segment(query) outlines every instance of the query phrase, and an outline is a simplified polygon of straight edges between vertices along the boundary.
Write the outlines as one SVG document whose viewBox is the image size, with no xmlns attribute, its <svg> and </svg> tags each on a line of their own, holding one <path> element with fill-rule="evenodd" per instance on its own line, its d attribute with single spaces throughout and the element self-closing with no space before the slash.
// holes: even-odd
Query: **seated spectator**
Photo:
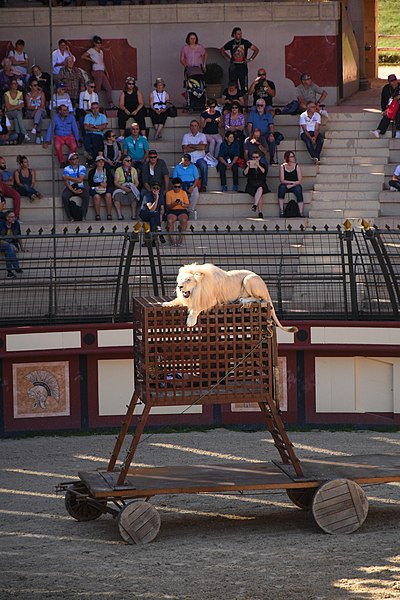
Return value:
<svg viewBox="0 0 400 600">
<path fill-rule="evenodd" d="M 175 166 L 173 173 L 173 178 L 180 178 L 180 185 L 185 192 L 189 195 L 190 200 L 190 204 L 188 208 L 189 213 L 194 213 L 199 197 L 199 172 L 196 166 L 191 161 L 191 155 L 188 153 L 184 153 L 182 159 L 182 160 L 179 164 Z"/>
<path fill-rule="evenodd" d="M 301 76 L 301 83 L 296 89 L 297 95 L 297 99 L 299 103 L 299 110 L 304 111 L 306 110 L 308 102 L 312 101 L 316 106 L 316 111 L 323 116 L 328 117 L 328 114 L 326 110 L 322 109 L 320 105 L 322 104 L 327 96 L 327 92 L 313 82 L 309 74 L 303 73 Z"/>
<path fill-rule="evenodd" d="M 54 145 L 56 154 L 59 161 L 59 167 L 65 167 L 65 160 L 63 154 L 63 144 L 67 145 L 70 154 L 73 154 L 80 143 L 80 138 L 78 129 L 74 116 L 68 113 L 68 109 L 66 105 L 61 105 L 57 113 L 54 117 Z M 52 130 L 52 124 L 50 122 L 43 145 L 46 150 L 51 140 Z"/>
<path fill-rule="evenodd" d="M 99 99 L 98 94 L 94 91 L 95 87 L 94 82 L 90 80 L 86 82 L 86 89 L 80 92 L 79 97 L 79 111 L 77 116 L 81 116 L 81 112 L 85 116 L 91 110 L 91 106 L 93 102 L 99 103 Z"/>
<path fill-rule="evenodd" d="M 123 158 L 122 166 L 116 169 L 114 177 L 114 184 L 115 188 L 113 195 L 113 199 L 119 220 L 123 220 L 124 218 L 121 211 L 121 205 L 130 205 L 131 209 L 131 218 L 132 220 L 136 219 L 137 209 L 137 205 L 140 199 L 140 194 L 138 188 L 139 183 L 137 170 L 132 165 L 132 159 L 128 156 Z"/>
<path fill-rule="evenodd" d="M 148 160 L 143 164 L 142 173 L 142 178 L 143 188 L 141 193 L 142 199 L 145 193 L 151 192 L 151 183 L 158 183 L 162 193 L 164 194 L 169 187 L 169 173 L 168 168 L 164 160 L 158 157 L 157 151 L 150 149 L 148 155 Z"/>
<path fill-rule="evenodd" d="M 274 134 L 274 129 L 273 118 L 271 114 L 267 109 L 264 98 L 256 101 L 256 108 L 251 110 L 248 119 L 248 125 L 249 137 L 252 137 L 254 128 L 260 129 L 261 135 L 261 142 L 264 147 L 268 147 L 269 153 L 269 162 L 271 165 L 276 164 L 275 157 L 275 150 L 276 146 Z"/>
<path fill-rule="evenodd" d="M 189 201 L 187 193 L 182 188 L 182 180 L 178 177 L 174 177 L 172 180 L 172 190 L 167 191 L 166 198 L 167 230 L 170 233 L 169 240 L 170 245 L 175 246 L 183 246 L 183 237 L 182 233 L 186 231 L 188 222 L 188 217 Z M 173 234 L 175 229 L 175 224 L 178 219 L 179 222 L 181 234 L 174 238 Z"/>
<path fill-rule="evenodd" d="M 161 223 L 163 219 L 165 207 L 165 195 L 161 190 L 158 182 L 155 181 L 151 183 L 150 190 L 146 192 L 143 198 L 141 207 L 139 212 L 139 216 L 142 221 L 149 223 L 151 233 L 156 231 L 161 232 Z M 165 238 L 161 234 L 158 238 L 162 244 L 166 242 Z M 155 245 L 155 241 L 154 238 L 152 244 Z"/>
<path fill-rule="evenodd" d="M 43 72 L 38 65 L 34 65 L 31 70 L 32 74 L 29 79 L 28 83 L 28 87 L 29 87 L 32 79 L 37 79 L 39 86 L 44 93 L 47 105 L 50 101 L 51 97 L 51 77 L 49 73 Z"/>
<path fill-rule="evenodd" d="M 262 208 L 263 210 L 263 201 L 262 197 L 264 193 L 269 193 L 270 191 L 266 182 L 266 168 L 260 164 L 260 154 L 254 151 L 252 159 L 247 161 L 246 166 L 244 170 L 244 174 L 247 178 L 247 182 L 245 192 L 254 197 L 254 202 L 252 206 L 252 211 L 255 212 L 258 210 L 258 218 L 263 218 Z"/>
<path fill-rule="evenodd" d="M 14 50 L 10 50 L 8 57 L 10 59 L 13 66 L 16 69 L 22 74 L 25 82 L 28 70 L 29 64 L 29 58 L 27 54 L 24 50 L 25 44 L 24 40 L 20 39 L 16 41 Z"/>
<path fill-rule="evenodd" d="M 307 102 L 307 110 L 300 115 L 299 123 L 300 125 L 300 137 L 306 145 L 308 151 L 315 164 L 319 164 L 320 160 L 320 153 L 321 153 L 324 141 L 320 132 L 321 120 L 321 116 L 316 110 L 316 104 L 312 101 Z"/>
<path fill-rule="evenodd" d="M 84 137 L 84 145 L 89 163 L 93 163 L 97 155 L 103 151 L 103 135 L 108 126 L 107 118 L 104 114 L 100 113 L 100 107 L 98 103 L 92 103 L 90 112 L 85 116 L 84 121 L 85 136 Z"/>
<path fill-rule="evenodd" d="M 144 164 L 148 157 L 149 145 L 146 137 L 140 135 L 140 127 L 138 123 L 135 122 L 131 124 L 131 135 L 124 139 L 123 148 L 123 152 L 128 154 L 130 158 L 132 158 L 133 163 L 133 167 L 135 167 L 140 173 Z"/>
<path fill-rule="evenodd" d="M 263 99 L 265 102 L 267 107 L 272 107 L 273 103 L 273 99 L 276 94 L 276 90 L 275 85 L 272 81 L 267 79 L 266 70 L 263 68 L 259 68 L 257 73 L 257 77 L 253 81 L 248 90 L 248 96 L 253 95 L 253 105 L 256 105 L 257 99 Z"/>
<path fill-rule="evenodd" d="M 247 163 L 248 160 L 253 158 L 253 153 L 255 152 L 259 153 L 261 157 L 260 162 L 263 166 L 265 166 L 268 173 L 268 162 L 266 159 L 266 148 L 262 145 L 261 130 L 258 128 L 254 128 L 251 136 L 247 137 L 244 142 L 244 159 Z"/>
<path fill-rule="evenodd" d="M 242 153 L 242 147 L 245 137 L 244 131 L 245 127 L 245 118 L 243 112 L 242 106 L 237 101 L 233 101 L 231 106 L 231 110 L 226 113 L 224 117 L 224 123 L 225 131 L 229 130 L 234 133 L 235 137 L 240 143 L 241 155 Z"/>
<path fill-rule="evenodd" d="M 81 55 L 81 59 L 89 61 L 92 65 L 91 74 L 95 84 L 95 90 L 98 95 L 102 88 L 106 91 L 107 99 L 110 108 L 114 108 L 114 104 L 112 96 L 112 87 L 109 80 L 107 71 L 104 60 L 104 53 L 102 49 L 102 38 L 98 36 L 94 36 L 92 41 L 94 46 Z"/>
<path fill-rule="evenodd" d="M 23 92 L 18 89 L 18 83 L 17 79 L 12 79 L 10 83 L 10 89 L 4 93 L 4 98 L 6 115 L 13 123 L 14 129 L 18 136 L 18 143 L 31 141 L 25 127 L 23 120 L 23 111 L 25 104 L 23 97 Z"/>
<path fill-rule="evenodd" d="M 18 155 L 16 160 L 19 167 L 14 173 L 14 187 L 20 195 L 29 197 L 30 202 L 43 197 L 41 193 L 35 189 L 36 179 L 36 174 L 35 170 L 30 168 L 28 158 L 23 155 Z"/>
<path fill-rule="evenodd" d="M 16 215 L 17 219 L 19 219 L 20 213 L 20 204 L 21 206 L 20 194 L 12 187 L 13 183 L 13 176 L 12 172 L 7 170 L 6 161 L 4 157 L 0 156 L 0 197 L 7 198 L 12 198 L 13 202 L 13 209 Z"/>
<path fill-rule="evenodd" d="M 9 119 L 6 115 L 3 108 L 0 105 L 0 145 L 10 145 L 8 144 L 14 145 L 17 143 L 18 137 L 17 133 L 13 132 L 11 129 L 11 124 Z"/>
<path fill-rule="evenodd" d="M 134 122 L 138 124 L 140 133 L 144 136 L 146 135 L 146 126 L 145 122 L 146 110 L 144 107 L 144 98 L 142 92 L 137 88 L 135 78 L 129 75 L 126 79 L 124 89 L 121 93 L 119 98 L 118 119 L 118 125 L 120 132 L 120 137 L 117 139 L 122 142 L 124 141 L 126 124 L 129 119 L 133 118 Z"/>
<path fill-rule="evenodd" d="M 29 81 L 29 91 L 26 96 L 26 118 L 33 118 L 34 124 L 32 130 L 32 135 L 36 137 L 36 143 L 39 144 L 42 142 L 41 136 L 42 122 L 47 114 L 45 108 L 45 94 L 39 86 L 38 80 L 31 78 Z"/>
<path fill-rule="evenodd" d="M 297 164 L 295 155 L 293 151 L 286 151 L 284 155 L 284 161 L 280 168 L 280 184 L 278 190 L 278 196 L 280 211 L 280 217 L 284 217 L 284 202 L 285 194 L 289 192 L 294 193 L 299 208 L 300 216 L 303 216 L 303 204 L 302 175 L 300 166 Z"/>
<path fill-rule="evenodd" d="M 78 107 L 80 93 L 85 90 L 85 81 L 81 70 L 74 65 L 74 60 L 72 56 L 68 56 L 65 61 L 65 65 L 59 70 L 58 81 L 64 84 L 66 93 L 68 93 L 74 108 Z"/>
<path fill-rule="evenodd" d="M 84 185 L 84 179 L 86 175 L 86 167 L 79 164 L 79 155 L 75 152 L 71 152 L 68 157 L 68 165 L 64 167 L 63 176 L 63 180 L 65 184 L 65 187 L 62 193 L 62 199 L 64 207 L 68 220 L 73 221 L 75 220 L 72 215 L 70 202 L 72 197 L 77 196 L 81 198 L 81 205 L 83 220 L 86 220 L 86 216 L 89 204 L 89 194 Z"/>
<path fill-rule="evenodd" d="M 53 75 L 58 76 L 60 69 L 65 66 L 67 58 L 71 56 L 75 62 L 75 58 L 70 50 L 68 43 L 65 39 L 60 39 L 58 42 L 58 49 L 52 52 L 52 57 Z"/>
<path fill-rule="evenodd" d="M 227 183 L 226 172 L 231 170 L 233 178 L 233 186 L 232 191 L 237 193 L 238 189 L 239 177 L 237 161 L 240 155 L 240 145 L 238 140 L 236 140 L 233 132 L 229 130 L 225 132 L 225 138 L 220 147 L 218 161 L 219 159 L 219 169 L 221 184 L 221 192 L 228 192 Z"/>
<path fill-rule="evenodd" d="M 104 145 L 102 154 L 104 158 L 106 166 L 110 168 L 113 173 L 116 168 L 122 165 L 122 154 L 121 147 L 116 139 L 117 135 L 112 130 L 105 131 L 103 141 L 104 141 Z"/>
<path fill-rule="evenodd" d="M 107 213 L 107 220 L 112 220 L 112 203 L 113 181 L 113 176 L 109 168 L 105 166 L 104 156 L 97 156 L 95 160 L 96 167 L 89 171 L 88 176 L 89 190 L 89 194 L 93 199 L 96 217 L 95 215 L 96 222 L 101 220 L 100 212 L 101 200 L 104 196 Z"/>
<path fill-rule="evenodd" d="M 192 163 L 198 168 L 201 179 L 201 192 L 207 192 L 208 172 L 208 166 L 205 160 L 205 150 L 207 143 L 206 137 L 199 129 L 199 122 L 193 119 L 190 123 L 190 133 L 184 134 L 182 141 L 182 149 L 185 154 L 190 154 Z M 192 207 L 191 210 L 195 210 Z"/>
<path fill-rule="evenodd" d="M 394 171 L 392 178 L 389 182 L 389 187 L 390 191 L 394 192 L 395 191 L 399 191 L 400 193 L 400 164 L 398 165 L 397 165 Z"/>
<path fill-rule="evenodd" d="M 51 107 L 56 110 L 62 105 L 65 105 L 67 108 L 69 113 L 74 113 L 74 109 L 69 95 L 66 91 L 65 84 L 62 82 L 57 82 L 55 88 L 56 86 L 56 90 L 53 95 L 51 103 Z"/>
<path fill-rule="evenodd" d="M 220 111 L 215 109 L 217 105 L 215 99 L 208 99 L 206 105 L 207 106 L 206 110 L 201 113 L 200 120 L 200 125 L 207 140 L 209 153 L 217 159 L 219 155 L 219 150 L 223 139 L 219 133 L 219 129 L 222 120 Z"/>
<path fill-rule="evenodd" d="M 16 278 L 16 273 L 20 274 L 24 272 L 20 267 L 17 255 L 17 250 L 23 250 L 22 242 L 19 237 L 21 234 L 21 229 L 15 214 L 13 211 L 7 211 L 5 215 L 5 219 L 0 221 L 0 252 L 4 253 L 6 261 L 7 278 Z"/>
<path fill-rule="evenodd" d="M 162 139 L 162 130 L 168 117 L 168 105 L 170 100 L 169 95 L 165 89 L 165 81 L 161 78 L 157 78 L 154 84 L 155 89 L 150 94 L 150 104 L 149 115 L 155 130 L 155 139 Z"/>
<path fill-rule="evenodd" d="M 232 106 L 232 102 L 235 101 L 239 102 L 240 106 L 244 107 L 244 101 L 245 95 L 238 87 L 236 81 L 230 81 L 227 88 L 223 89 L 222 97 L 221 101 L 223 106 L 223 113 L 229 112 Z"/>
<path fill-rule="evenodd" d="M 2 69 L 0 72 L 0 105 L 4 104 L 4 93 L 10 89 L 11 81 L 19 78 L 19 82 L 22 88 L 23 82 L 21 76 L 17 69 L 14 68 L 9 58 L 4 58 L 1 63 Z"/>
<path fill-rule="evenodd" d="M 377 138 L 381 135 L 385 134 L 390 124 L 391 120 L 387 115 L 387 110 L 392 100 L 396 100 L 400 103 L 400 84 L 395 74 L 390 74 L 388 77 L 388 83 L 382 88 L 381 97 L 381 104 L 382 118 L 376 130 L 370 131 L 371 135 Z M 400 110 L 398 110 L 395 119 L 395 125 L 396 129 L 400 129 Z M 400 133 L 396 132 L 396 137 L 400 137 Z"/>
</svg>

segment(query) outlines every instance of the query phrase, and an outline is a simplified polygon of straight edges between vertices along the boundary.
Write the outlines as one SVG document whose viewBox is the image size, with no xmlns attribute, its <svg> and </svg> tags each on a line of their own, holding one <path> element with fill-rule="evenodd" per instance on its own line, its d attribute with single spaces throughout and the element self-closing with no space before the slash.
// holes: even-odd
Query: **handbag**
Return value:
<svg viewBox="0 0 400 600">
<path fill-rule="evenodd" d="M 389 105 L 386 110 L 386 115 L 388 119 L 393 120 L 396 118 L 399 108 L 399 101 L 396 99 L 392 99 Z"/>
<path fill-rule="evenodd" d="M 105 194 L 107 191 L 107 189 L 103 187 L 99 186 L 95 187 L 94 188 L 97 194 Z"/>
<path fill-rule="evenodd" d="M 177 109 L 175 106 L 171 105 L 167 108 L 167 112 L 168 116 L 173 118 L 177 117 Z"/>
</svg>

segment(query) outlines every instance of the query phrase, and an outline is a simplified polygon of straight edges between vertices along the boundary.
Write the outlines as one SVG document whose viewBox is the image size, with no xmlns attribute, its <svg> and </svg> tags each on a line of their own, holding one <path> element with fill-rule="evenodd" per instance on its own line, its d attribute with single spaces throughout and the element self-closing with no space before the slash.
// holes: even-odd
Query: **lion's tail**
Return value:
<svg viewBox="0 0 400 600">
<path fill-rule="evenodd" d="M 275 312 L 274 306 L 273 305 L 271 301 L 271 313 L 273 320 L 277 326 L 277 327 L 286 332 L 290 333 L 294 333 L 298 332 L 298 328 L 296 326 L 284 327 L 279 320 Z"/>
</svg>

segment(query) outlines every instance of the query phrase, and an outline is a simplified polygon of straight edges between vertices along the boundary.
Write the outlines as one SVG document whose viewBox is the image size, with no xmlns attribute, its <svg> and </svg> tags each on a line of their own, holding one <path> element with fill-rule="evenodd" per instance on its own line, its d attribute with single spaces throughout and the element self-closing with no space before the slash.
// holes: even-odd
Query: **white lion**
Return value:
<svg viewBox="0 0 400 600">
<path fill-rule="evenodd" d="M 199 314 L 217 305 L 229 303 L 239 300 L 243 303 L 249 303 L 262 300 L 270 303 L 272 317 L 277 326 L 284 331 L 294 333 L 299 330 L 295 327 L 283 327 L 276 315 L 267 286 L 260 276 L 249 270 L 235 270 L 225 271 L 212 264 L 199 265 L 194 263 L 180 268 L 177 277 L 176 298 L 169 302 L 164 302 L 162 306 L 184 306 L 188 308 L 187 326 L 192 327 L 196 325 Z"/>
</svg>

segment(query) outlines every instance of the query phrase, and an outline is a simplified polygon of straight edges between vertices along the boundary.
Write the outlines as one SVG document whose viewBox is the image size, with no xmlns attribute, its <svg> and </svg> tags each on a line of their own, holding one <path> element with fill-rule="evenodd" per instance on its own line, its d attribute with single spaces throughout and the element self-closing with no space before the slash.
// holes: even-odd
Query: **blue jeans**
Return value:
<svg viewBox="0 0 400 600">
<path fill-rule="evenodd" d="M 96 158 L 100 151 L 102 151 L 104 146 L 103 140 L 103 136 L 101 135 L 89 132 L 90 133 L 85 133 L 83 140 L 85 149 L 92 157 L 94 159 Z"/>
<path fill-rule="evenodd" d="M 139 215 L 140 219 L 144 222 L 148 222 L 150 224 L 150 228 L 151 232 L 152 232 L 156 231 L 156 227 L 161 227 L 160 215 L 160 211 L 151 211 L 147 209 L 142 208 L 139 213 Z"/>
<path fill-rule="evenodd" d="M 219 169 L 221 184 L 222 186 L 226 186 L 227 182 L 226 173 L 227 169 L 226 165 L 220 162 L 219 165 Z M 239 178 L 239 173 L 238 175 L 239 169 L 237 163 L 236 163 L 232 165 L 232 169 L 231 170 L 233 178 L 233 185 L 238 186 Z"/>
<path fill-rule="evenodd" d="M 278 191 L 278 198 L 280 199 L 284 199 L 286 193 L 288 193 L 293 192 L 295 196 L 298 203 L 303 202 L 303 196 L 302 187 L 301 185 L 297 185 L 288 189 L 287 184 L 282 184 L 282 182 L 279 186 Z"/>
<path fill-rule="evenodd" d="M 0 243 L 0 252 L 5 253 L 6 263 L 6 267 L 8 271 L 15 269 L 19 269 L 19 263 L 16 252 L 16 247 L 11 243 L 1 240 Z"/>
<path fill-rule="evenodd" d="M 319 133 L 317 137 L 315 147 L 309 138 L 307 137 L 305 133 L 301 133 L 301 138 L 306 145 L 311 158 L 316 158 L 319 160 L 324 141 L 322 135 Z M 315 132 L 308 132 L 313 137 Z"/>
<path fill-rule="evenodd" d="M 199 171 L 201 179 L 201 186 L 202 188 L 207 186 L 208 178 L 208 166 L 204 158 L 199 158 L 195 164 Z"/>
</svg>

